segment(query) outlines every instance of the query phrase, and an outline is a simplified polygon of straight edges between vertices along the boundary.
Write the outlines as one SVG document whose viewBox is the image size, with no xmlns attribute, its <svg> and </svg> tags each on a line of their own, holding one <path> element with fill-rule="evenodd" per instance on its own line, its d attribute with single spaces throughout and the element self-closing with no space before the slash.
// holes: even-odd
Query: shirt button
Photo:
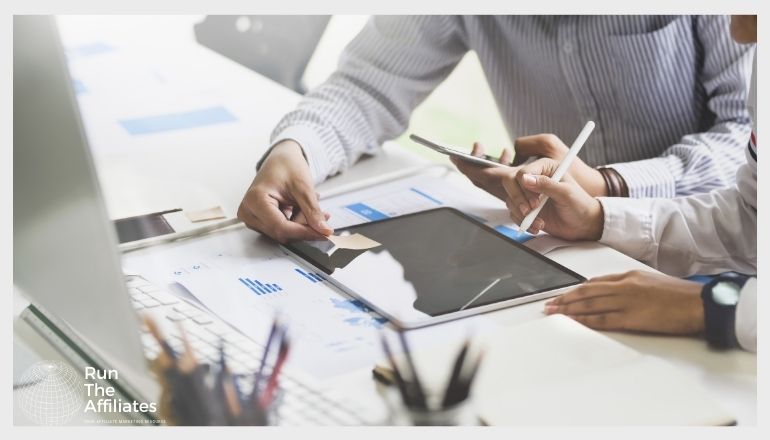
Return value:
<svg viewBox="0 0 770 440">
<path fill-rule="evenodd" d="M 562 48 L 565 53 L 570 53 L 573 51 L 573 47 L 572 43 L 568 42 L 566 42 L 563 46 Z"/>
</svg>

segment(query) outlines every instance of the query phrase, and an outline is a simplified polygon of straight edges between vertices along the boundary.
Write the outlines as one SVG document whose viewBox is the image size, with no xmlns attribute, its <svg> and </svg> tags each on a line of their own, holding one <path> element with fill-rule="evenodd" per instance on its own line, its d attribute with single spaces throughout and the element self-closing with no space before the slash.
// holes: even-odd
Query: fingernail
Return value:
<svg viewBox="0 0 770 440">
<path fill-rule="evenodd" d="M 552 305 L 546 305 L 544 309 L 545 313 L 547 314 L 551 314 L 555 313 L 558 309 L 558 306 Z"/>
<path fill-rule="evenodd" d="M 530 185 L 535 185 L 536 183 L 536 179 L 533 175 L 527 174 L 526 173 L 523 177 L 523 180 L 525 184 Z"/>
<path fill-rule="evenodd" d="M 529 212 L 529 208 L 526 204 L 522 203 L 520 204 L 519 205 L 519 209 L 522 214 L 525 215 Z"/>
<path fill-rule="evenodd" d="M 537 219 L 534 223 L 534 227 L 539 230 L 542 230 L 544 226 L 544 221 L 540 219 Z"/>
</svg>

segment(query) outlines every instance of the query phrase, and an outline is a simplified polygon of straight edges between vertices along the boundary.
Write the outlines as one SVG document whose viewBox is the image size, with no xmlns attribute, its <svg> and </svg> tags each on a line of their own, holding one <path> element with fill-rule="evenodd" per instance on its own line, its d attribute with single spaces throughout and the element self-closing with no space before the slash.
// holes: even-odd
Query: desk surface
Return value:
<svg viewBox="0 0 770 440">
<path fill-rule="evenodd" d="M 99 96 L 100 83 L 113 67 L 95 57 L 71 60 L 72 76 L 93 90 L 78 95 L 103 192 L 111 217 L 116 218 L 179 207 L 193 209 L 222 206 L 227 214 L 233 215 L 254 173 L 255 163 L 266 148 L 270 132 L 280 117 L 299 101 L 296 94 L 192 42 L 190 36 L 164 41 L 144 41 L 128 30 L 135 26 L 126 21 L 124 29 L 75 26 L 64 22 L 64 46 L 71 49 L 105 42 L 116 51 L 104 55 L 124 63 L 130 62 L 132 75 L 125 77 L 126 81 L 142 81 L 148 71 L 177 78 L 184 71 L 184 86 L 189 87 L 197 105 L 222 105 L 233 111 L 238 122 L 189 131 L 180 130 L 142 137 L 117 132 L 115 120 L 153 97 L 117 93 Z M 625 333 L 606 333 L 611 337 L 639 351 L 666 359 L 698 379 L 712 397 L 737 418 L 741 425 L 757 424 L 756 355 L 738 351 L 723 353 L 709 350 L 703 341 L 695 338 L 650 336 Z M 639 268 L 640 263 L 601 245 L 589 244 L 550 252 L 549 257 L 587 277 Z M 331 179 L 320 187 L 321 191 L 343 186 L 362 178 L 389 173 L 425 163 L 424 159 L 402 150 L 396 145 L 386 145 L 379 158 L 364 160 L 343 175 Z M 488 314 L 497 323 L 511 325 L 542 317 L 542 301 Z M 376 395 L 368 370 L 337 379 L 339 386 L 350 387 L 367 399 Z M 17 319 L 14 338 L 28 346 L 42 358 L 51 359 L 54 354 L 42 339 L 34 338 Z M 16 311 L 24 301 L 16 296 Z M 148 86 L 148 95 L 158 93 Z"/>
</svg>

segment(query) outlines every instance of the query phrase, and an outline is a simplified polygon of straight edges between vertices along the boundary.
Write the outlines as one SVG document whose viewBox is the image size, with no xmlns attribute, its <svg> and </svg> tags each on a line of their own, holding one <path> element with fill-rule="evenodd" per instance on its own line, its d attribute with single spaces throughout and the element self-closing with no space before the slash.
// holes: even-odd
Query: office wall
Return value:
<svg viewBox="0 0 770 440">
<path fill-rule="evenodd" d="M 450 76 L 414 113 L 407 133 L 414 132 L 452 144 L 470 146 L 473 141 L 480 140 L 493 152 L 511 144 L 502 122 L 475 53 L 469 53 Z M 170 39 L 194 39 L 193 25 L 202 20 L 204 16 L 192 15 L 177 16 L 59 16 L 58 21 L 62 32 L 76 38 L 80 35 L 94 35 L 100 32 L 126 32 L 125 38 L 146 40 L 149 44 L 159 44 Z M 319 84 L 336 68 L 339 55 L 347 44 L 364 26 L 369 17 L 364 15 L 340 15 L 332 18 L 306 71 L 304 79 L 309 88 Z M 414 151 L 436 160 L 447 160 L 444 156 L 429 151 L 412 143 L 405 135 L 398 138 L 398 143 Z"/>
</svg>

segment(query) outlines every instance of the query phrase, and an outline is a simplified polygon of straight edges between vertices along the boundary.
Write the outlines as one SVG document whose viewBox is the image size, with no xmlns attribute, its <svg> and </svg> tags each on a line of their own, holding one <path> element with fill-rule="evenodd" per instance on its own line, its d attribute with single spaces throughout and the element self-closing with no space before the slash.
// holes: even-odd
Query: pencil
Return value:
<svg viewBox="0 0 770 440">
<path fill-rule="evenodd" d="M 259 368 L 254 377 L 254 383 L 252 393 L 253 398 L 255 399 L 259 392 L 259 386 L 262 380 L 263 369 L 264 370 L 271 345 L 273 340 L 275 336 L 279 325 L 277 317 L 273 321 L 264 350 L 262 356 Z"/>
<path fill-rule="evenodd" d="M 451 404 L 460 402 L 468 398 L 472 384 L 477 374 L 485 353 L 484 351 L 481 351 L 478 356 L 467 377 L 461 385 L 460 393 L 457 397 L 457 400 Z"/>
<path fill-rule="evenodd" d="M 394 378 L 401 394 L 404 404 L 408 406 L 412 406 L 412 400 L 405 382 L 395 362 L 395 360 L 383 333 L 381 333 L 381 342 L 387 359 L 390 364 L 393 371 Z"/>
<path fill-rule="evenodd" d="M 456 400 L 457 391 L 458 387 L 458 383 L 464 362 L 466 356 L 469 348 L 469 341 L 466 340 L 455 361 L 452 372 L 445 391 L 442 403 L 442 407 L 447 407 Z"/>
<path fill-rule="evenodd" d="M 260 407 L 263 409 L 267 409 L 272 402 L 274 393 L 278 383 L 278 379 L 283 366 L 288 356 L 289 346 L 288 340 L 284 339 L 281 344 L 278 357 L 265 390 L 260 400 Z"/>
<path fill-rule="evenodd" d="M 415 405 L 424 409 L 427 405 L 425 396 L 419 376 L 413 360 L 411 354 L 405 335 L 403 331 L 398 331 L 399 339 L 403 347 L 406 359 L 412 375 L 412 382 L 409 387 L 414 390 L 415 398 Z"/>
<path fill-rule="evenodd" d="M 159 345 L 165 354 L 170 358 L 171 362 L 175 364 L 177 359 L 177 355 L 173 349 L 161 333 L 159 328 L 153 319 L 145 315 L 143 318 L 144 323 L 150 333 Z"/>
</svg>

